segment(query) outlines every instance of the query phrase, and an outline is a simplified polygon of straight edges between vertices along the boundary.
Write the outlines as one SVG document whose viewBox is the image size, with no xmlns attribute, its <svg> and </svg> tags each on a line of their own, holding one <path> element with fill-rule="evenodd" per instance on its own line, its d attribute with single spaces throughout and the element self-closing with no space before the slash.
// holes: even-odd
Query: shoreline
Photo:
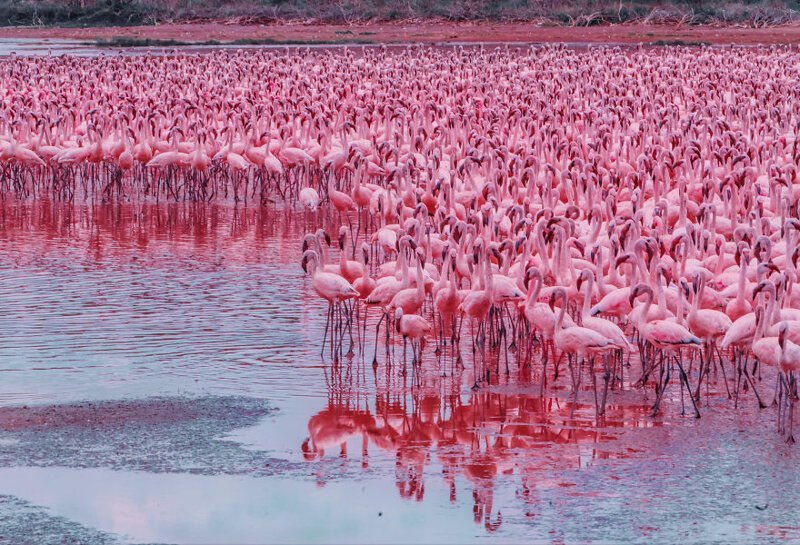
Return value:
<svg viewBox="0 0 800 545">
<path fill-rule="evenodd" d="M 641 44 L 648 45 L 785 45 L 800 44 L 800 25 L 786 25 L 767 28 L 628 24 L 581 27 L 541 26 L 530 23 L 451 23 L 447 22 L 399 23 L 378 23 L 343 25 L 280 24 L 270 25 L 227 24 L 223 22 L 203 22 L 124 27 L 0 27 L 0 39 L 73 40 L 89 45 L 129 47 L 139 45 L 147 46 L 198 45 L 215 41 L 222 45 L 257 45 L 392 44 L 529 43 Z"/>
</svg>

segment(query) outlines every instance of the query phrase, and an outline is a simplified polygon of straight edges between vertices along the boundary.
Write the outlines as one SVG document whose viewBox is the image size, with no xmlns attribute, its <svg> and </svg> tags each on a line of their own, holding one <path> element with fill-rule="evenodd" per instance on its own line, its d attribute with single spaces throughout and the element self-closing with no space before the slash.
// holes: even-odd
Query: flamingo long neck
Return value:
<svg viewBox="0 0 800 545">
<path fill-rule="evenodd" d="M 796 268 L 792 256 L 793 249 L 795 248 L 795 239 L 796 235 L 794 229 L 787 230 L 786 242 L 785 263 L 786 272 L 790 279 L 794 279 L 796 275 Z"/>
<path fill-rule="evenodd" d="M 629 286 L 635 286 L 639 281 L 638 277 L 639 273 L 639 269 L 636 263 L 630 263 L 630 271 Z"/>
<path fill-rule="evenodd" d="M 319 248 L 319 255 L 320 265 L 324 267 L 324 266 L 328 261 L 328 256 L 327 249 L 323 240 L 321 236 L 317 236 L 317 244 Z"/>
<path fill-rule="evenodd" d="M 418 259 L 416 269 L 417 289 L 417 293 L 420 298 L 424 298 L 424 289 L 423 268 L 422 263 Z"/>
<path fill-rule="evenodd" d="M 737 302 L 743 303 L 745 298 L 745 288 L 747 269 L 747 260 L 744 254 L 741 258 L 740 268 L 737 287 L 738 287 Z"/>
<path fill-rule="evenodd" d="M 506 251 L 505 259 L 504 257 L 502 268 L 502 274 L 508 276 L 508 274 L 512 260 L 513 256 L 512 257 L 513 246 Z"/>
<path fill-rule="evenodd" d="M 679 325 L 683 325 L 684 321 L 684 310 L 685 312 L 684 303 L 684 294 L 683 290 L 679 285 L 678 290 L 678 297 L 679 297 L 678 301 L 677 310 L 676 321 Z"/>
<path fill-rule="evenodd" d="M 680 269 L 679 276 L 684 278 L 686 269 L 688 253 L 689 253 L 688 248 L 688 244 L 684 244 L 684 250 L 681 254 L 680 259 Z"/>
<path fill-rule="evenodd" d="M 524 278 L 527 266 L 529 261 L 530 255 L 529 245 L 525 242 L 523 249 L 523 254 L 521 259 L 518 265 L 516 282 L 518 287 L 522 289 L 524 285 Z"/>
<path fill-rule="evenodd" d="M 442 269 L 442 273 L 440 276 L 436 289 L 437 293 L 440 290 L 445 288 L 450 279 L 450 268 L 451 256 L 450 252 L 446 252 L 446 253 Z"/>
<path fill-rule="evenodd" d="M 763 318 L 764 325 L 762 329 L 766 330 L 766 326 L 767 327 L 775 323 L 775 307 L 776 299 L 775 292 L 771 292 L 771 296 L 767 304 L 767 308 Z"/>
<path fill-rule="evenodd" d="M 644 260 L 639 252 L 635 252 L 634 256 L 636 263 L 636 267 L 638 271 L 637 281 L 644 281 L 649 276 L 649 272 L 646 265 Z"/>
<path fill-rule="evenodd" d="M 719 250 L 718 257 L 715 269 L 715 275 L 717 276 L 721 275 L 724 269 L 725 258 L 725 246 L 726 245 L 722 244 Z"/>
<path fill-rule="evenodd" d="M 699 308 L 699 304 L 703 294 L 705 281 L 701 279 L 699 282 L 699 286 L 697 291 L 694 295 L 690 312 L 690 316 L 695 316 Z"/>
<path fill-rule="evenodd" d="M 401 283 L 403 288 L 407 287 L 409 283 L 409 272 L 406 254 L 405 253 L 407 250 L 407 243 L 401 244 L 401 249 L 400 254 L 398 258 L 400 262 L 402 274 Z"/>
<path fill-rule="evenodd" d="M 655 283 L 656 283 L 657 296 L 658 300 L 658 308 L 659 312 L 662 317 L 666 315 L 666 300 L 663 283 L 662 284 L 663 277 L 659 274 L 657 274 Z"/>
<path fill-rule="evenodd" d="M 782 341 L 781 346 L 781 352 L 780 361 L 782 365 L 785 360 L 786 360 L 787 346 L 789 342 L 784 333 L 781 337 Z"/>
<path fill-rule="evenodd" d="M 343 239 L 342 244 L 340 250 L 340 254 L 339 258 L 340 268 L 346 267 L 347 257 L 346 259 L 347 249 L 347 234 Z"/>
<path fill-rule="evenodd" d="M 483 266 L 479 262 L 471 269 L 470 288 L 476 290 L 485 289 L 485 279 L 484 270 Z"/>
<path fill-rule="evenodd" d="M 491 268 L 488 257 L 484 255 L 485 281 L 484 290 L 485 290 L 490 301 L 490 304 L 493 300 L 493 276 L 491 270 Z"/>
<path fill-rule="evenodd" d="M 620 285 L 620 277 L 618 268 L 615 265 L 616 256 L 611 254 L 611 260 L 609 266 L 609 275 L 608 279 L 612 284 L 616 286 Z M 602 272 L 602 265 L 599 266 Z M 600 263 L 602 264 L 602 258 Z"/>
<path fill-rule="evenodd" d="M 535 305 L 537 299 L 542 287 L 542 279 L 539 275 L 536 280 L 536 283 L 530 286 L 528 292 L 528 297 L 526 301 L 526 308 L 532 309 Z"/>
<path fill-rule="evenodd" d="M 781 319 L 781 311 L 784 305 L 784 296 L 783 281 L 781 280 L 778 285 L 776 289 L 775 303 L 773 313 L 773 324 L 779 322 Z"/>
<path fill-rule="evenodd" d="M 450 298 L 453 298 L 457 296 L 457 283 L 456 273 L 454 267 L 451 268 L 448 272 L 449 285 L 449 289 L 448 293 Z"/>
<path fill-rule="evenodd" d="M 313 258 L 310 260 L 311 266 L 309 269 L 309 274 L 313 281 L 318 271 L 318 269 L 320 265 L 317 258 Z"/>
<path fill-rule="evenodd" d="M 555 330 L 558 331 L 562 329 L 567 305 L 566 297 L 562 297 L 563 301 L 556 319 Z"/>
<path fill-rule="evenodd" d="M 687 207 L 686 196 L 684 192 L 684 185 L 682 182 L 679 186 L 679 192 L 681 196 L 679 203 L 679 227 L 685 231 L 687 220 Z"/>
<path fill-rule="evenodd" d="M 574 266 L 573 260 L 570 254 L 570 248 L 567 244 L 565 239 L 563 246 L 563 250 L 562 259 L 566 266 L 568 272 L 570 276 L 571 283 L 574 285 L 577 280 L 577 274 L 576 270 Z"/>
<path fill-rule="evenodd" d="M 635 317 L 635 323 L 639 324 L 647 322 L 647 318 L 651 307 L 653 302 L 653 295 L 652 291 L 647 291 L 647 299 L 643 307 L 642 306 L 639 314 L 634 313 Z"/>
<path fill-rule="evenodd" d="M 537 233 L 536 240 L 539 254 L 544 275 L 550 274 L 551 270 L 550 262 L 548 257 L 547 250 L 542 231 L 541 229 L 537 229 Z"/>
<path fill-rule="evenodd" d="M 362 261 L 363 268 L 362 269 L 362 279 L 366 282 L 369 278 L 369 268 L 367 264 L 366 254 L 365 256 L 364 254 Z"/>
<path fill-rule="evenodd" d="M 582 317 L 585 318 L 590 316 L 590 308 L 593 290 L 594 284 L 594 275 L 589 274 L 587 277 L 587 284 L 586 293 L 584 297 L 583 305 L 582 310 Z"/>
<path fill-rule="evenodd" d="M 597 284 L 600 298 L 606 291 L 604 272 L 604 266 L 602 250 L 598 252 L 598 256 L 596 265 L 597 269 Z"/>
<path fill-rule="evenodd" d="M 592 217 L 592 223 L 593 227 L 589 242 L 590 246 L 596 243 L 600 233 L 601 225 L 600 221 L 597 220 L 596 217 Z"/>
<path fill-rule="evenodd" d="M 715 205 L 712 209 L 711 215 L 711 219 L 710 232 L 712 241 L 716 237 L 717 219 L 717 209 Z"/>
</svg>

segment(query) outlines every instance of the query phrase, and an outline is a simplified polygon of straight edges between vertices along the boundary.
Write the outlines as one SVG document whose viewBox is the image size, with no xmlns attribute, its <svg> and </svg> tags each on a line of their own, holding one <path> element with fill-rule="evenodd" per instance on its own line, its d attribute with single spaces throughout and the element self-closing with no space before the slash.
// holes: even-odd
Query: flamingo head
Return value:
<svg viewBox="0 0 800 545">
<path fill-rule="evenodd" d="M 501 269 L 503 265 L 503 256 L 500 249 L 497 247 L 493 246 L 489 248 L 492 255 L 496 260 L 498 264 L 498 265 Z"/>
<path fill-rule="evenodd" d="M 786 337 L 788 329 L 788 324 L 786 321 L 780 322 L 778 339 L 780 347 L 783 349 L 785 345 Z"/>
<path fill-rule="evenodd" d="M 418 247 L 415 251 L 418 263 L 418 266 L 421 267 L 421 270 L 424 270 L 426 263 L 426 254 L 424 249 L 420 247 Z"/>
<path fill-rule="evenodd" d="M 331 239 L 330 235 L 323 229 L 321 228 L 317 230 L 315 234 L 320 243 L 323 239 L 327 244 L 329 247 L 331 244 Z"/>
<path fill-rule="evenodd" d="M 362 252 L 365 266 L 369 264 L 369 260 L 370 246 L 366 243 L 362 243 Z"/>
<path fill-rule="evenodd" d="M 417 244 L 411 236 L 407 235 L 402 235 L 397 240 L 397 251 L 400 252 L 404 245 L 407 245 L 411 250 L 415 251 L 417 247 Z"/>
<path fill-rule="evenodd" d="M 670 267 L 663 263 L 658 263 L 656 266 L 656 274 L 660 275 L 664 280 L 666 286 L 669 286 L 674 280 L 672 271 Z"/>
<path fill-rule="evenodd" d="M 762 260 L 762 254 L 766 254 L 763 260 L 767 261 L 771 255 L 772 245 L 772 241 L 766 236 L 763 235 L 758 238 L 754 247 L 753 252 L 754 257 L 760 261 Z"/>
<path fill-rule="evenodd" d="M 775 292 L 775 286 L 770 282 L 766 280 L 763 280 L 753 289 L 752 298 L 754 301 L 758 295 L 763 291 L 768 291 L 774 298 Z"/>
<path fill-rule="evenodd" d="M 560 298 L 564 306 L 561 308 L 566 308 L 567 294 L 564 288 L 559 287 L 553 290 L 549 299 L 548 303 L 552 311 L 556 310 L 555 309 L 555 301 Z"/>
<path fill-rule="evenodd" d="M 629 253 L 626 253 L 621 255 L 616 259 L 615 264 L 615 268 L 617 268 L 621 265 L 632 260 L 633 259 L 633 255 Z"/>
<path fill-rule="evenodd" d="M 304 238 L 302 244 L 302 252 L 304 253 L 311 248 L 316 245 L 316 240 L 315 235 L 308 233 Z"/>
<path fill-rule="evenodd" d="M 580 292 L 582 286 L 584 282 L 589 281 L 590 277 L 593 279 L 593 274 L 591 270 L 587 269 L 583 269 L 577 279 L 576 286 L 578 292 Z"/>
<path fill-rule="evenodd" d="M 693 275 L 692 280 L 692 290 L 695 294 L 699 293 L 701 288 L 704 284 L 705 280 L 701 273 L 698 272 Z"/>
<path fill-rule="evenodd" d="M 629 297 L 629 303 L 632 307 L 635 300 L 642 294 L 646 294 L 652 301 L 653 295 L 653 291 L 651 287 L 645 284 L 637 284 L 631 291 Z"/>
<path fill-rule="evenodd" d="M 589 257 L 591 262 L 597 264 L 600 257 L 602 253 L 602 248 L 600 244 L 594 244 L 591 248 L 589 252 Z"/>
<path fill-rule="evenodd" d="M 515 240 L 513 244 L 514 250 L 515 253 L 519 253 L 520 249 L 521 248 L 522 248 L 527 241 L 527 238 L 523 235 L 521 235 Z"/>
<path fill-rule="evenodd" d="M 541 271 L 536 267 L 532 266 L 525 272 L 524 283 L 527 290 L 530 286 L 530 280 L 533 278 L 537 278 L 541 282 L 543 278 Z"/>
<path fill-rule="evenodd" d="M 301 450 L 303 454 L 304 459 L 308 461 L 312 461 L 317 458 L 318 455 L 321 455 L 322 451 L 317 449 L 316 447 L 311 444 L 311 439 L 307 437 L 303 442 L 301 446 Z"/>
<path fill-rule="evenodd" d="M 758 272 L 767 276 L 771 276 L 774 273 L 781 273 L 780 269 L 771 261 L 766 261 L 759 263 L 757 272 Z"/>
<path fill-rule="evenodd" d="M 745 241 L 740 241 L 736 246 L 736 250 L 734 256 L 735 262 L 737 266 L 741 266 L 742 259 L 743 257 L 746 264 L 749 260 L 749 246 Z"/>
<path fill-rule="evenodd" d="M 688 299 L 690 294 L 690 289 L 689 285 L 686 281 L 685 279 L 681 279 L 680 282 L 680 286 L 683 291 L 683 294 L 686 299 Z"/>
<path fill-rule="evenodd" d="M 316 252 L 312 250 L 306 250 L 303 254 L 301 262 L 301 266 L 305 272 L 309 274 L 315 269 L 318 257 Z M 313 265 L 309 271 L 309 263 L 313 263 Z"/>
</svg>

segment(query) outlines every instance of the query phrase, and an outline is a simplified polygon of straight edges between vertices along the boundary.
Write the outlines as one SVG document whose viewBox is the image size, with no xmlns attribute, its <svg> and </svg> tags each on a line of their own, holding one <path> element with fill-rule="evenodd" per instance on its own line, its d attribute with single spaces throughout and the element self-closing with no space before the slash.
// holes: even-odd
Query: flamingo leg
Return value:
<svg viewBox="0 0 800 545">
<path fill-rule="evenodd" d="M 372 364 L 373 366 L 377 366 L 377 353 L 379 344 L 378 337 L 379 339 L 380 326 L 386 316 L 386 312 L 383 312 L 376 327 L 375 346 L 374 354 Z M 365 323 L 366 321 L 366 315 L 365 317 Z"/>
<path fill-rule="evenodd" d="M 701 416 L 694 398 L 691 394 L 691 387 L 689 383 L 688 377 L 681 363 L 680 358 L 676 357 L 675 360 L 679 368 L 680 372 L 681 378 L 686 386 L 688 391 L 690 392 L 689 397 L 691 399 L 695 414 L 695 417 L 698 418 Z"/>
<path fill-rule="evenodd" d="M 718 358 L 723 377 L 723 378 L 728 398 L 729 399 L 733 398 L 732 397 L 729 387 L 727 378 L 723 359 L 720 353 L 715 341 L 712 341 L 711 345 L 716 353 Z"/>
<path fill-rule="evenodd" d="M 655 417 L 657 415 L 660 405 L 670 379 L 670 374 L 671 364 L 667 361 L 666 363 L 663 353 L 661 354 L 659 366 L 659 384 L 657 397 L 652 407 L 651 417 Z"/>
<path fill-rule="evenodd" d="M 602 397 L 600 414 L 605 416 L 605 410 L 608 391 L 609 385 L 609 380 L 611 376 L 611 373 L 609 369 L 608 356 L 604 354 L 604 361 L 603 366 L 604 370 L 603 374 L 604 386 Z"/>
</svg>

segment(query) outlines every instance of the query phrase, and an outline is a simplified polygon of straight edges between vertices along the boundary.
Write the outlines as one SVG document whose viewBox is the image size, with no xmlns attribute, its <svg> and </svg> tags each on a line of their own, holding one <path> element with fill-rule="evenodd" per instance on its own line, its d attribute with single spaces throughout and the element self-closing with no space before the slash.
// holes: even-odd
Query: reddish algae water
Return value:
<svg viewBox="0 0 800 545">
<path fill-rule="evenodd" d="M 512 350 L 507 374 L 504 358 L 490 385 L 475 391 L 470 350 L 465 350 L 462 368 L 447 351 L 438 358 L 429 344 L 420 370 L 401 374 L 402 341 L 391 344 L 392 367 L 381 343 L 377 369 L 371 365 L 376 314 L 369 315 L 363 349 L 356 338 L 353 358 L 335 364 L 320 356 L 327 306 L 313 294 L 299 264 L 301 235 L 327 220 L 324 216 L 282 210 L 187 204 L 131 205 L 4 202 L 0 209 L 0 511 L 9 521 L 35 510 L 56 530 L 91 537 L 90 541 L 138 543 L 391 542 L 668 543 L 692 541 L 714 543 L 789 542 L 800 539 L 798 450 L 775 433 L 775 408 L 758 409 L 752 392 L 741 393 L 738 410 L 717 381 L 702 399 L 702 417 L 682 416 L 678 382 L 674 382 L 658 416 L 650 416 L 654 393 L 633 387 L 640 368 L 635 360 L 624 370 L 622 385 L 610 391 L 606 417 L 596 419 L 592 385 L 585 385 L 574 405 L 565 374 L 540 395 L 539 365 L 521 369 Z M 758 387 L 769 402 L 775 378 L 766 371 Z M 9 522 L 0 525 L 8 536 L 19 530 Z"/>
</svg>

